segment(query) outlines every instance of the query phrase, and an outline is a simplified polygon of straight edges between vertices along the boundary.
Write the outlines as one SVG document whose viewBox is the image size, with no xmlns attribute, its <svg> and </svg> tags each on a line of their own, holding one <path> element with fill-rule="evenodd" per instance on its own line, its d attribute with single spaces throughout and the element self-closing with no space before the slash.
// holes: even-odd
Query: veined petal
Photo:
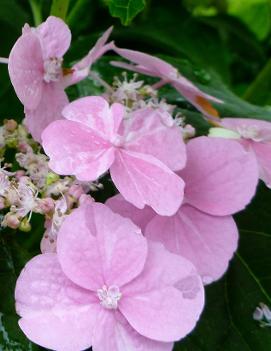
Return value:
<svg viewBox="0 0 271 351">
<path fill-rule="evenodd" d="M 245 150 L 237 141 L 219 138 L 197 137 L 188 142 L 187 147 L 187 164 L 184 170 L 180 171 L 179 173 L 186 183 L 185 194 L 186 202 L 202 211 L 210 214 L 223 216 L 232 214 L 244 209 L 246 205 L 250 202 L 255 193 L 258 180 L 258 169 L 257 162 L 253 154 Z"/>
<path fill-rule="evenodd" d="M 17 40 L 10 53 L 8 67 L 10 78 L 13 86 L 18 97 L 24 106 L 29 109 L 33 109 L 37 107 L 40 101 L 43 91 L 43 64 L 42 51 L 39 39 L 34 33 L 30 32 L 24 34 Z"/>
<path fill-rule="evenodd" d="M 176 69 L 171 65 L 164 61 L 158 58 L 148 54 L 133 50 L 117 48 L 115 45 L 114 51 L 121 56 L 134 63 L 145 68 L 151 72 L 158 77 L 166 78 L 171 79 L 177 78 L 178 73 Z"/>
<path fill-rule="evenodd" d="M 129 202 L 125 200 L 121 194 L 117 194 L 106 201 L 106 205 L 114 212 L 119 214 L 122 216 L 130 219 L 144 232 L 145 229 L 150 220 L 155 216 L 155 212 L 149 207 L 147 206 L 143 208 L 145 209 L 139 209 L 133 205 Z"/>
<path fill-rule="evenodd" d="M 194 327 L 199 317 L 204 305 L 204 290 L 200 279 L 191 263 L 185 259 L 171 253 L 166 250 L 163 245 L 149 242 L 149 247 L 147 260 L 142 274 L 123 289 L 123 296 L 119 303 L 120 310 L 134 329 L 141 334 L 154 340 L 167 342 L 179 340 L 189 333 Z"/>
<path fill-rule="evenodd" d="M 158 214 L 169 216 L 175 213 L 182 203 L 183 197 L 184 182 L 174 173 L 167 167 L 157 159 L 150 155 L 124 150 L 119 150 L 116 154 L 115 161 L 109 170 L 113 181 L 116 186 L 125 199 L 137 207 L 142 209 L 146 205 L 148 205 L 154 209 Z"/>
<path fill-rule="evenodd" d="M 61 112 L 64 107 L 69 103 L 67 96 L 63 88 L 59 82 L 49 84 L 43 83 L 42 94 L 39 104 L 34 109 L 30 109 L 25 106 L 25 122 L 28 129 L 32 136 L 36 141 L 41 142 L 41 135 L 45 128 L 51 123 L 57 120 L 63 119 Z"/>
<path fill-rule="evenodd" d="M 125 351 L 171 351 L 173 347 L 173 343 L 169 343 L 157 342 L 152 340 L 144 337 L 137 333 L 128 323 L 122 315 L 118 312 L 113 313 L 110 311 L 103 310 L 99 314 L 96 324 L 95 330 L 93 334 L 93 350 L 96 351 Z"/>
<path fill-rule="evenodd" d="M 105 99 L 100 96 L 92 96 L 90 97 L 84 97 L 77 100 L 69 104 L 63 111 L 63 115 L 66 119 L 77 122 L 83 124 L 105 139 L 108 140 L 112 139 L 115 135 L 119 127 L 121 121 L 124 115 L 124 108 L 121 104 L 115 103 L 110 108 L 108 103 Z"/>
<path fill-rule="evenodd" d="M 78 209 L 73 211 L 64 221 L 58 234 L 57 249 L 60 262 L 64 272 L 73 281 L 83 287 L 92 290 L 100 289 L 104 286 L 116 286 L 120 287 L 135 278 L 142 270 L 145 263 L 147 252 L 147 247 L 146 240 L 141 233 L 140 229 L 129 220 L 122 217 L 112 212 L 109 208 L 102 204 L 96 203 L 85 205 Z"/>
<path fill-rule="evenodd" d="M 43 254 L 33 258 L 26 266 L 19 276 L 16 287 L 15 296 L 17 313 L 22 317 L 19 322 L 20 327 L 30 340 L 46 348 L 63 351 L 80 351 L 91 346 L 92 331 L 100 306 L 96 302 L 96 297 L 89 292 L 75 285 L 64 275 L 58 262 L 57 254 Z"/>
<path fill-rule="evenodd" d="M 155 216 L 147 226 L 145 233 L 146 237 L 151 240 L 163 243 L 168 250 L 174 253 L 186 258 L 192 262 L 201 276 L 204 283 L 208 284 L 218 279 L 224 274 L 227 269 L 229 261 L 237 248 L 238 238 L 238 231 L 232 216 L 227 216 L 219 217 L 206 214 L 188 205 L 183 205 L 173 217 L 167 217 Z"/>
<path fill-rule="evenodd" d="M 64 21 L 59 18 L 54 16 L 49 16 L 47 20 L 37 27 L 36 31 L 41 43 L 43 55 L 44 60 L 51 58 L 62 58 L 68 49 L 70 45 L 71 41 L 71 33 L 69 28 Z"/>
<path fill-rule="evenodd" d="M 114 160 L 114 149 L 103 139 L 99 136 L 90 128 L 86 128 L 83 124 L 71 121 L 64 120 L 62 121 L 56 121 L 48 126 L 42 134 L 42 142 L 45 152 L 50 158 L 50 167 L 58 174 L 67 175 L 74 174 L 79 180 L 86 181 L 91 181 L 95 180 L 105 172 L 108 170 Z"/>
<path fill-rule="evenodd" d="M 141 153 L 148 154 L 153 156 L 162 162 L 172 170 L 175 171 L 182 169 L 185 165 L 186 159 L 186 152 L 180 128 L 175 125 L 173 119 L 169 113 L 160 109 L 144 108 L 134 112 L 131 117 L 127 122 L 125 126 L 125 133 L 127 136 L 127 141 L 125 147 L 129 150 L 135 151 Z M 168 121 L 172 121 L 169 126 Z"/>
</svg>

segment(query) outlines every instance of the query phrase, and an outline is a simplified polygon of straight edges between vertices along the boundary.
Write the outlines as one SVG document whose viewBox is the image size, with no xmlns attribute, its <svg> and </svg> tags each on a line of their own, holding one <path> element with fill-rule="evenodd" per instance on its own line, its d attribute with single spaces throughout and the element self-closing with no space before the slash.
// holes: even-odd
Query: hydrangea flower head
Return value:
<svg viewBox="0 0 271 351">
<path fill-rule="evenodd" d="M 190 81 L 178 72 L 178 70 L 170 64 L 159 58 L 138 51 L 118 48 L 114 44 L 113 48 L 116 53 L 133 63 L 134 64 L 129 64 L 117 61 L 110 62 L 115 66 L 120 67 L 140 73 L 155 77 L 161 78 L 161 84 L 169 83 L 187 99 L 192 104 L 198 109 L 203 112 L 206 116 L 216 120 L 219 116 L 217 110 L 207 101 L 210 100 L 218 103 L 222 103 L 222 101 L 214 97 L 203 92 Z"/>
<path fill-rule="evenodd" d="M 92 346 L 94 351 L 134 351 L 138 350 L 169 351 L 173 349 L 173 342 L 187 335 L 194 327 L 203 308 L 204 298 L 202 283 L 193 266 L 189 261 L 167 251 L 161 244 L 149 242 L 142 236 L 140 229 L 129 220 L 114 213 L 103 204 L 93 203 L 79 208 L 66 218 L 60 230 L 57 245 L 57 253 L 48 253 L 34 257 L 26 266 L 17 281 L 16 290 L 16 309 L 21 318 L 18 324 L 30 340 L 49 349 L 68 351 L 84 350 Z"/>
<path fill-rule="evenodd" d="M 125 198 L 139 208 L 149 205 L 157 212 L 163 215 L 171 215 L 175 213 L 181 204 L 183 196 L 184 181 L 172 171 L 183 169 L 186 159 L 185 147 L 179 127 L 174 124 L 172 118 L 167 112 L 160 109 L 144 108 L 131 113 L 129 119 L 124 119 L 125 109 L 123 105 L 115 103 L 110 107 L 105 99 L 93 96 L 79 99 L 73 102 L 63 109 L 64 120 L 54 122 L 47 127 L 42 136 L 44 150 L 50 158 L 50 166 L 56 173 L 64 175 L 75 175 L 79 181 L 90 181 L 95 180 L 109 169 L 113 182 Z"/>
<path fill-rule="evenodd" d="M 10 78 L 18 97 L 25 107 L 26 124 L 34 139 L 40 141 L 41 131 L 51 122 L 57 119 L 61 119 L 61 112 L 64 106 L 68 104 L 68 99 L 64 90 L 67 86 L 87 77 L 91 64 L 110 47 L 103 45 L 109 36 L 111 29 L 108 30 L 86 57 L 69 70 L 68 74 L 62 68 L 63 57 L 70 45 L 71 39 L 71 33 L 67 25 L 60 19 L 51 15 L 47 20 L 36 28 L 32 28 L 27 25 L 24 26 L 22 35 L 16 42 L 11 51 L 9 58 L 8 66 Z"/>
<path fill-rule="evenodd" d="M 220 137 L 238 140 L 245 148 L 254 154 L 257 160 L 259 169 L 259 175 L 260 179 L 264 181 L 267 187 L 271 188 L 271 123 L 266 121 L 244 118 L 223 118 L 221 121 L 222 128 L 211 128 L 210 135 L 216 137 Z"/>
<path fill-rule="evenodd" d="M 149 209 L 141 211 L 135 208 L 118 195 L 108 200 L 107 205 L 114 211 L 135 221 L 142 229 L 147 238 L 154 241 L 162 242 L 169 251 L 187 258 L 195 265 L 204 283 L 208 284 L 220 278 L 227 269 L 229 261 L 232 257 L 237 247 L 238 239 L 238 230 L 231 215 L 241 210 L 249 203 L 255 192 L 258 178 L 257 164 L 254 156 L 242 148 L 236 141 L 203 137 L 197 137 L 188 142 L 187 149 L 187 165 L 180 173 L 186 184 L 183 204 L 174 216 L 167 217 L 159 216 Z"/>
</svg>

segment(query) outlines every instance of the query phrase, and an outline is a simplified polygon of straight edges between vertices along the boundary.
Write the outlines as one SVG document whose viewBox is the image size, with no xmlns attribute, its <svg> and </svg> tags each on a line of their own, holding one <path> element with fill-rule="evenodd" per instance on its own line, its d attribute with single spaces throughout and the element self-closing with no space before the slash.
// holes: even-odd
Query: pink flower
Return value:
<svg viewBox="0 0 271 351">
<path fill-rule="evenodd" d="M 18 97 L 25 107 L 26 123 L 27 127 L 35 140 L 40 141 L 41 131 L 51 122 L 61 118 L 61 112 L 64 106 L 68 104 L 68 99 L 64 89 L 68 86 L 77 82 L 87 77 L 91 64 L 107 50 L 109 49 L 109 45 L 104 45 L 112 29 L 109 29 L 96 44 L 86 57 L 71 68 L 66 71 L 62 69 L 63 56 L 70 46 L 71 38 L 71 34 L 67 25 L 60 19 L 56 17 L 50 16 L 47 20 L 36 28 L 31 28 L 27 25 L 24 26 L 22 36 L 17 40 L 10 53 L 8 67 L 11 81 Z"/>
<path fill-rule="evenodd" d="M 158 213 L 162 215 L 173 215 L 182 203 L 184 183 L 173 171 L 179 170 L 184 167 L 186 159 L 185 149 L 180 130 L 174 123 L 171 116 L 165 111 L 158 109 L 145 108 L 131 113 L 128 119 L 123 119 L 125 114 L 124 106 L 118 103 L 113 104 L 110 108 L 105 98 L 93 96 L 82 98 L 68 105 L 63 111 L 63 115 L 67 120 L 56 121 L 49 125 L 43 133 L 42 137 L 44 150 L 50 158 L 49 165 L 54 172 L 64 175 L 75 175 L 79 181 L 92 181 L 96 179 L 109 169 L 113 182 L 125 198 L 139 208 L 149 205 Z"/>
<path fill-rule="evenodd" d="M 237 247 L 238 237 L 238 231 L 233 219 L 230 215 L 241 210 L 249 203 L 255 192 L 258 178 L 257 164 L 253 155 L 245 151 L 236 141 L 203 137 L 199 137 L 188 142 L 187 149 L 187 166 L 180 173 L 186 183 L 184 203 L 174 216 L 168 217 L 159 216 L 150 210 L 146 213 L 135 208 L 118 195 L 107 201 L 107 205 L 114 211 L 135 221 L 143 230 L 147 238 L 156 241 L 162 242 L 169 251 L 180 255 L 188 259 L 195 265 L 205 284 L 210 283 L 220 278 L 224 273 Z"/>
<path fill-rule="evenodd" d="M 199 89 L 190 81 L 179 73 L 177 69 L 163 60 L 153 56 L 137 51 L 117 48 L 114 44 L 113 49 L 117 54 L 134 63 L 130 64 L 118 61 L 110 62 L 115 66 L 151 76 L 162 78 L 158 86 L 161 86 L 168 83 L 170 84 L 179 92 L 193 105 L 206 116 L 215 120 L 219 117 L 218 113 L 207 100 L 213 101 L 217 103 L 222 103 L 221 100 L 214 97 L 203 92 Z"/>
<path fill-rule="evenodd" d="M 253 119 L 239 118 L 225 118 L 221 120 L 221 126 L 227 128 L 234 133 L 228 133 L 227 130 L 218 130 L 217 131 L 215 127 L 211 132 L 215 137 L 218 131 L 219 134 L 217 136 L 222 136 L 226 138 L 232 138 L 237 140 L 248 150 L 254 154 L 257 160 L 259 168 L 259 175 L 260 179 L 264 181 L 267 187 L 271 188 L 271 124 L 270 122 Z"/>
<path fill-rule="evenodd" d="M 28 263 L 18 279 L 15 292 L 17 313 L 21 316 L 18 324 L 30 340 L 47 348 L 60 351 L 80 351 L 92 346 L 93 351 L 133 351 L 140 350 L 167 351 L 172 350 L 174 341 L 184 337 L 194 328 L 204 305 L 204 293 L 200 279 L 191 263 L 185 259 L 170 253 L 159 243 L 149 243 L 141 234 L 140 229 L 130 221 L 114 213 L 103 204 L 94 203 L 76 210 L 65 219 L 58 236 L 57 253 L 50 253 L 37 256 Z"/>
</svg>

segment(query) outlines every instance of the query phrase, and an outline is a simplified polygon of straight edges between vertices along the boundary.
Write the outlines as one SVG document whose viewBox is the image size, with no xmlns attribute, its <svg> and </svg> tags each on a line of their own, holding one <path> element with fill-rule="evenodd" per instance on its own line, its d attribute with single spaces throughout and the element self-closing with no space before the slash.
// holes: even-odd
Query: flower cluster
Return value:
<svg viewBox="0 0 271 351">
<path fill-rule="evenodd" d="M 2 224 L 15 228 L 26 228 L 32 212 L 45 214 L 45 232 L 41 241 L 41 254 L 31 259 L 22 272 L 17 282 L 15 295 L 20 327 L 30 340 L 52 350 L 79 351 L 92 347 L 94 351 L 124 350 L 135 351 L 171 351 L 174 342 L 186 336 L 196 325 L 204 306 L 204 286 L 218 280 L 225 272 L 238 246 L 238 231 L 232 216 L 246 207 L 254 196 L 259 178 L 269 186 L 271 182 L 271 127 L 269 122 L 236 118 L 221 118 L 210 102 L 221 104 L 221 100 L 205 93 L 179 73 L 177 69 L 161 59 L 136 51 L 118 48 L 113 42 L 106 44 L 112 28 L 105 32 L 88 55 L 70 68 L 62 68 L 63 56 L 70 44 L 71 36 L 69 29 L 60 19 L 51 16 L 37 28 L 23 27 L 23 33 L 12 49 L 8 62 L 11 81 L 19 98 L 25 107 L 25 124 L 35 141 L 28 136 L 23 126 L 7 120 L 0 133 L 0 142 L 4 149 L 11 144 L 17 148 L 15 157 L 21 169 L 8 171 L 1 168 L 0 199 L 5 215 Z M 109 49 L 131 62 L 113 61 L 112 65 L 160 79 L 151 86 L 136 75 L 130 80 L 126 74 L 115 78 L 112 86 L 105 84 L 106 90 L 102 96 L 85 96 L 69 103 L 65 88 L 87 77 L 94 62 Z M 175 107 L 158 97 L 158 89 L 165 84 L 170 84 L 203 114 L 212 127 L 208 136 L 195 136 L 195 129 L 185 122 L 185 116 L 176 115 Z M 102 187 L 99 182 L 103 175 L 113 182 L 117 193 L 103 204 L 94 201 L 88 192 Z M 259 310 L 256 319 L 261 320 L 268 312 Z"/>
<path fill-rule="evenodd" d="M 2 141 L 1 152 L 3 165 L 0 169 L 0 208 L 3 212 L 3 216 L 1 222 L 1 226 L 24 231 L 31 231 L 31 219 L 32 213 L 38 213 L 45 216 L 45 226 L 46 230 L 41 243 L 41 250 L 44 252 L 55 250 L 57 232 L 63 220 L 67 214 L 71 213 L 74 208 L 78 207 L 80 203 L 84 202 L 88 193 L 102 188 L 102 185 L 97 182 L 80 182 L 71 176 L 61 177 L 50 170 L 48 163 L 48 157 L 42 153 L 39 146 L 28 134 L 24 126 L 12 120 L 6 120 L 1 128 L 2 134 Z M 15 158 L 17 165 L 10 164 L 5 161 L 7 151 L 11 149 L 15 151 Z"/>
</svg>

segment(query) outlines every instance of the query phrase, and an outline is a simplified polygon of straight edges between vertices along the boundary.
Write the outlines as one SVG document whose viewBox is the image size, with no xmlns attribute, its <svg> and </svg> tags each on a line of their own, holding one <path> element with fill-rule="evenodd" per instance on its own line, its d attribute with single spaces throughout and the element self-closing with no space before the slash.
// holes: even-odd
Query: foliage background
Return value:
<svg viewBox="0 0 271 351">
<path fill-rule="evenodd" d="M 55 0 L 51 11 L 57 15 L 63 15 L 67 12 L 66 20 L 72 30 L 73 38 L 71 49 L 65 57 L 65 65 L 69 66 L 74 61 L 82 57 L 105 29 L 114 24 L 113 38 L 120 47 L 137 49 L 163 57 L 178 67 L 180 71 L 204 90 L 224 100 L 226 104 L 217 107 L 222 116 L 255 118 L 271 120 L 271 63 L 269 59 L 271 50 L 271 5 L 270 0 L 93 0 Z M 201 320 L 191 335 L 176 345 L 175 350 L 182 351 L 264 351 L 271 350 L 271 330 L 267 328 L 260 328 L 251 315 L 260 301 L 271 305 L 271 222 L 270 218 L 271 204 L 271 192 L 261 183 L 255 198 L 246 210 L 236 216 L 240 234 L 239 250 L 232 261 L 228 272 L 222 280 L 206 288 L 206 306 Z M 18 328 L 13 295 L 16 278 L 27 260 L 39 252 L 39 242 L 44 228 L 40 217 L 34 216 L 30 233 L 1 230 L 0 235 L 0 351 L 24 351 L 45 350 L 28 342 Z M 33 25 L 48 16 L 51 10 L 51 0 L 0 0 L 0 56 L 7 57 L 25 22 Z M 20 120 L 23 116 L 23 109 L 13 90 L 9 80 L 6 65 L 0 65 L 0 119 L 13 118 Z M 191 124 L 196 125 L 199 134 L 205 134 L 209 127 L 197 111 L 172 89 L 165 87 L 160 94 L 178 106 Z M 78 96 L 100 93 L 101 88 L 89 79 L 68 90 L 72 100 Z M 108 65 L 110 58 L 106 57 L 95 64 L 94 69 L 106 80 L 111 82 L 114 75 L 121 72 Z M 105 182 L 105 192 L 97 195 L 97 199 L 102 201 L 114 191 L 110 183 Z"/>
</svg>

